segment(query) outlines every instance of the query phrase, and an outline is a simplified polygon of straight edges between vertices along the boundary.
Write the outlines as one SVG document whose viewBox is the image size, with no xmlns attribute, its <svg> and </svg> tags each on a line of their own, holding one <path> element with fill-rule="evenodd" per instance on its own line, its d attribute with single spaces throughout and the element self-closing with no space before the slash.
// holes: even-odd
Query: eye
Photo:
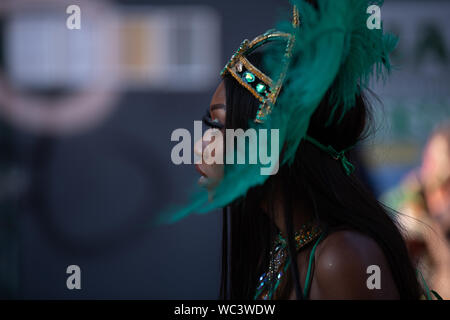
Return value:
<svg viewBox="0 0 450 320">
<path fill-rule="evenodd" d="M 216 119 L 212 120 L 211 117 L 209 107 L 206 111 L 206 113 L 203 117 L 203 123 L 207 126 L 211 128 L 219 129 L 223 129 L 224 127 L 225 126 L 221 123 L 220 123 L 218 119 Z"/>
</svg>

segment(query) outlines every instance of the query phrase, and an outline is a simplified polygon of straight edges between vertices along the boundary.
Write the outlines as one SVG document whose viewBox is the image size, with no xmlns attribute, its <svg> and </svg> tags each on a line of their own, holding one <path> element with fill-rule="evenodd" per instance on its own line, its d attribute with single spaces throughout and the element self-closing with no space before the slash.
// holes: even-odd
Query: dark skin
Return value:
<svg viewBox="0 0 450 320">
<path fill-rule="evenodd" d="M 319 243 L 316 250 L 315 259 L 315 268 L 311 283 L 309 299 L 399 299 L 399 295 L 386 258 L 378 244 L 372 239 L 355 231 L 350 230 L 331 233 Z M 224 82 L 221 82 L 213 96 L 211 102 L 210 111 L 211 119 L 215 120 L 224 125 L 226 117 L 226 99 Z M 297 260 L 302 288 L 304 287 L 311 248 L 311 245 L 298 253 Z M 367 272 L 367 268 L 372 265 L 380 266 L 381 289 L 368 289 L 366 282 L 370 276 Z M 296 228 L 309 219 L 308 208 L 295 205 L 299 209 L 294 212 L 294 224 Z M 281 231 L 285 234 L 285 226 L 281 206 L 277 206 L 274 222 Z M 200 167 L 206 173 L 222 170 L 219 166 L 212 165 Z M 289 299 L 295 299 L 294 289 L 291 294 Z"/>
<path fill-rule="evenodd" d="M 309 299 L 340 299 L 344 300 L 361 299 L 367 300 L 378 299 L 399 299 L 399 295 L 387 261 L 381 249 L 374 240 L 358 232 L 349 230 L 350 231 L 338 231 L 327 236 L 317 247 L 315 257 L 315 268 L 314 275 L 312 279 Z M 368 289 L 366 282 L 370 275 L 366 272 L 369 265 L 376 265 L 380 267 L 381 288 L 372 290 Z M 305 282 L 310 249 L 298 252 L 297 261 L 303 288 Z M 294 292 L 292 292 L 291 299 L 295 298 Z"/>
</svg>

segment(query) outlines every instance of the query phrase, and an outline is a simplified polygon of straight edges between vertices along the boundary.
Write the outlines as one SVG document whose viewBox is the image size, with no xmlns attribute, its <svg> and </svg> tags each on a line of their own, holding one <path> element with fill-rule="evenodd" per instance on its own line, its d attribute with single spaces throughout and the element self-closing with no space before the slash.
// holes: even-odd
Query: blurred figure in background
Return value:
<svg viewBox="0 0 450 320">
<path fill-rule="evenodd" d="M 421 166 L 409 174 L 397 188 L 389 192 L 384 198 L 387 203 L 400 212 L 399 219 L 404 226 L 409 250 L 412 257 L 422 271 L 430 286 L 436 290 L 444 299 L 450 299 L 450 121 L 440 125 L 431 136 L 426 145 Z"/>
</svg>

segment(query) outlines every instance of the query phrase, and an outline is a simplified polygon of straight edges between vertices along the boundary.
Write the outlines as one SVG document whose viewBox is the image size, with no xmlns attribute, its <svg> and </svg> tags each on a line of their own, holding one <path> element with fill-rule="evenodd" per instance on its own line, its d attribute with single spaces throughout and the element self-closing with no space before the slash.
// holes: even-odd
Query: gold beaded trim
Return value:
<svg viewBox="0 0 450 320">
<path fill-rule="evenodd" d="M 311 229 L 307 229 L 308 227 L 306 227 L 296 232 L 294 237 L 296 244 L 296 249 L 299 250 L 314 240 L 321 234 L 321 230 L 319 227 L 313 226 L 314 227 L 309 227 Z"/>
<path fill-rule="evenodd" d="M 261 102 L 254 121 L 258 123 L 263 123 L 265 119 L 271 112 L 279 95 L 286 76 L 292 55 L 295 38 L 293 34 L 272 30 L 258 36 L 250 42 L 246 38 L 221 72 L 223 78 L 228 72 L 237 80 L 239 84 L 251 92 L 253 96 Z M 274 41 L 287 41 L 286 48 L 282 63 L 282 67 L 280 75 L 275 85 L 272 79 L 250 63 L 245 56 L 268 42 Z M 254 76 L 267 85 L 266 92 L 268 93 L 264 96 L 257 92 L 255 88 L 242 78 L 242 76 L 236 71 L 237 64 L 241 64 Z M 293 7 L 293 19 L 292 23 L 294 27 L 299 27 L 299 14 L 296 6 Z"/>
<path fill-rule="evenodd" d="M 240 56 L 240 61 L 246 69 L 253 73 L 253 74 L 261 80 L 267 85 L 271 88 L 273 86 L 273 82 L 271 78 L 267 76 L 263 73 L 257 68 L 250 63 L 247 59 L 242 56 Z"/>
<path fill-rule="evenodd" d="M 231 66 L 233 67 L 227 67 L 227 69 L 233 77 L 237 80 L 240 85 L 244 87 L 253 94 L 254 97 L 258 99 L 261 103 L 264 103 L 265 99 L 264 97 L 260 96 L 258 92 L 249 84 L 242 79 L 234 70 L 235 66 Z"/>
</svg>

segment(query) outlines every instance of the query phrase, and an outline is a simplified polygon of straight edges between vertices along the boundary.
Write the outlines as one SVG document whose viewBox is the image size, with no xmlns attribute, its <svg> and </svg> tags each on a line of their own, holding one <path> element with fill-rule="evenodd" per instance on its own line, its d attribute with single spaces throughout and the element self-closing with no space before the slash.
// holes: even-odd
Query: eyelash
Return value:
<svg viewBox="0 0 450 320">
<path fill-rule="evenodd" d="M 223 129 L 224 127 L 224 125 L 216 120 L 212 120 L 211 118 L 209 109 L 207 109 L 205 114 L 202 119 L 203 123 L 207 126 L 211 128 L 219 129 Z"/>
</svg>

